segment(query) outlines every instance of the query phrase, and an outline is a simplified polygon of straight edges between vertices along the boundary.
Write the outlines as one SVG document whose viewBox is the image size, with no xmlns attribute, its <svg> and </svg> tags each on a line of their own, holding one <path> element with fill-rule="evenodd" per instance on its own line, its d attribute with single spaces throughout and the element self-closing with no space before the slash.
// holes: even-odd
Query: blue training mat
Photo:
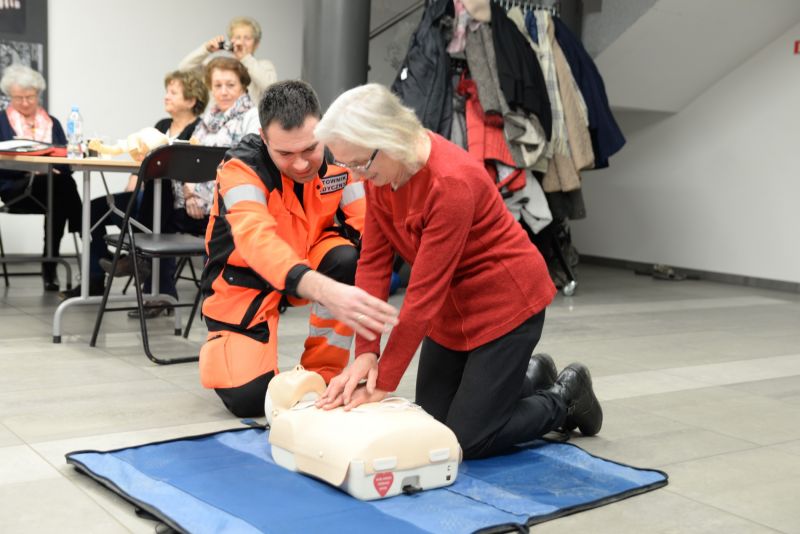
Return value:
<svg viewBox="0 0 800 534">
<path fill-rule="evenodd" d="M 67 462 L 177 531 L 196 533 L 243 532 L 301 533 L 326 532 L 371 533 L 466 533 L 484 530 L 496 532 L 533 524 L 612 502 L 667 485 L 667 474 L 657 470 L 638 469 L 590 455 L 575 445 L 539 441 L 508 455 L 462 463 L 456 483 L 448 487 L 374 501 L 362 502 L 327 484 L 276 465 L 272 459 L 267 433 L 264 429 L 244 428 L 108 451 L 78 451 L 66 454 Z"/>
</svg>

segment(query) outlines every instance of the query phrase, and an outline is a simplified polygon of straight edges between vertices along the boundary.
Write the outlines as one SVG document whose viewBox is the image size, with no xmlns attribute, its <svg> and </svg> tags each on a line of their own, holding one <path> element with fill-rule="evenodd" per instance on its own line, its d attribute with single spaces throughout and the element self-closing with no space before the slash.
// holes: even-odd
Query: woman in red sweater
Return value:
<svg viewBox="0 0 800 534">
<path fill-rule="evenodd" d="M 399 318 L 380 357 L 380 339 L 356 338 L 356 361 L 332 380 L 318 407 L 350 409 L 362 403 L 379 401 L 396 388 L 421 342 L 415 402 L 454 431 L 467 459 L 506 452 L 514 444 L 530 441 L 556 428 L 580 429 L 583 434 L 596 435 L 602 423 L 602 411 L 592 389 L 588 368 L 572 363 L 558 377 L 549 357 L 530 358 L 541 335 L 546 307 L 557 293 L 541 255 L 507 209 L 486 170 L 465 151 L 422 126 L 413 112 L 381 85 L 369 84 L 345 92 L 331 105 L 314 132 L 332 150 L 337 162 L 365 179 L 367 211 L 355 284 L 378 298 L 388 299 L 394 253 L 412 265 L 411 276 Z M 379 333 L 383 326 L 364 316 L 358 316 L 363 325 Z M 534 376 L 525 378 L 529 365 Z"/>
</svg>

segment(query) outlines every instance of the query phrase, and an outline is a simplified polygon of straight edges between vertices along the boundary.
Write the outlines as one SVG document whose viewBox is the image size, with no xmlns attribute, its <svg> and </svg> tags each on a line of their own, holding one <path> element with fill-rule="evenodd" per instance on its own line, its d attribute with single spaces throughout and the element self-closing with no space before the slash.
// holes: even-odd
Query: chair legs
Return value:
<svg viewBox="0 0 800 534">
<path fill-rule="evenodd" d="M 103 317 L 106 310 L 113 279 L 117 266 L 120 257 L 122 240 L 124 239 L 124 235 L 120 234 L 120 241 L 117 246 L 112 260 L 111 270 L 108 276 L 103 295 L 96 318 L 95 324 L 90 341 L 90 346 L 95 348 L 98 335 L 102 322 Z"/>
<path fill-rule="evenodd" d="M 130 251 L 133 269 L 133 283 L 136 294 L 136 301 L 138 312 L 144 352 L 149 359 L 158 365 L 166 365 L 198 361 L 199 356 L 190 356 L 168 359 L 160 358 L 154 355 L 149 345 L 149 337 L 145 313 L 144 299 L 142 291 L 142 274 L 139 270 L 135 246 L 131 246 Z M 121 246 L 118 246 L 113 258 L 108 283 L 105 288 L 103 298 L 101 302 L 89 346 L 95 346 L 104 313 L 107 308 L 108 299 L 112 282 L 120 256 Z M 198 290 L 186 330 L 183 338 L 187 338 L 193 317 L 199 304 L 200 295 Z M 131 244 L 135 243 L 132 235 L 129 235 Z M 180 335 L 181 331 L 177 329 L 175 335 Z"/>
<path fill-rule="evenodd" d="M 144 351 L 148 358 L 155 363 L 162 365 L 166 365 L 198 361 L 200 356 L 191 356 L 168 359 L 162 359 L 155 356 L 152 352 L 149 346 L 149 340 L 144 308 L 144 303 L 142 291 L 142 284 L 141 275 L 139 271 L 135 247 L 131 247 L 132 262 L 134 274 L 134 285 L 136 293 L 142 339 Z"/>
<path fill-rule="evenodd" d="M 7 269 L 7 264 L 4 262 L 2 262 L 3 275 L 5 283 L 5 287 L 10 287 L 9 281 L 9 277 Z M 0 258 L 5 258 L 5 256 L 2 238 L 2 234 L 0 232 Z"/>
<path fill-rule="evenodd" d="M 188 319 L 186 327 L 183 334 L 183 338 L 187 339 L 195 316 L 199 307 L 201 299 L 201 291 L 198 287 L 195 297 L 193 306 Z"/>
<path fill-rule="evenodd" d="M 200 307 L 201 295 L 200 281 L 198 277 L 193 263 L 189 257 L 182 257 L 178 262 L 174 279 L 176 283 L 179 278 L 180 280 L 183 269 L 188 265 L 191 272 L 191 280 L 196 286 L 197 290 L 192 308 L 183 335 L 184 338 L 188 338 L 189 333 L 198 309 Z"/>
</svg>

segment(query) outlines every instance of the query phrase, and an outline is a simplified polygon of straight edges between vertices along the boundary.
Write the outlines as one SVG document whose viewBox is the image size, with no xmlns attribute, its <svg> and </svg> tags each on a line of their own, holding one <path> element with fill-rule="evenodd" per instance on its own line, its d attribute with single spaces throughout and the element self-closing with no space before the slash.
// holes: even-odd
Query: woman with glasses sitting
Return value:
<svg viewBox="0 0 800 534">
<path fill-rule="evenodd" d="M 38 72 L 26 66 L 14 64 L 4 70 L 0 85 L 0 90 L 9 97 L 9 105 L 0 115 L 0 141 L 22 138 L 58 145 L 66 145 L 67 140 L 60 122 L 41 107 L 40 97 L 46 86 L 43 76 Z M 0 197 L 8 206 L 9 213 L 45 214 L 47 202 L 47 174 L 36 174 L 31 178 L 28 172 L 4 170 L 0 172 Z M 81 201 L 69 167 L 58 166 L 54 168 L 53 187 L 52 228 L 52 256 L 58 256 L 61 240 L 68 222 L 70 232 L 81 232 Z M 43 262 L 42 274 L 45 291 L 59 291 L 55 262 Z M 45 224 L 45 245 L 44 256 L 48 255 L 46 248 L 47 237 Z M 29 195 L 25 193 L 30 185 Z"/>
</svg>

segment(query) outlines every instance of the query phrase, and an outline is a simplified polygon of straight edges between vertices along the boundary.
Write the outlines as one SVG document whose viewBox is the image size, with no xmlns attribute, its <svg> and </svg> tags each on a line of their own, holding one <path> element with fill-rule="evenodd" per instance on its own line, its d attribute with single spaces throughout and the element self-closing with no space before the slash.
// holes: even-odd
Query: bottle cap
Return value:
<svg viewBox="0 0 800 534">
<path fill-rule="evenodd" d="M 79 107 L 76 105 L 72 105 L 71 110 L 72 111 L 79 111 Z"/>
</svg>

